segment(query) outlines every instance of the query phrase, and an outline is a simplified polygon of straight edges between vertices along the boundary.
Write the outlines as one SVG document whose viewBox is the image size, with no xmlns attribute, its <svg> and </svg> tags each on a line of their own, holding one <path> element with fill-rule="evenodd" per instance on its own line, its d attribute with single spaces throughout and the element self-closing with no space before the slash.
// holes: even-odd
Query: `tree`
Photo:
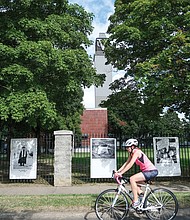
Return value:
<svg viewBox="0 0 190 220">
<path fill-rule="evenodd" d="M 126 1 L 120 0 L 116 0 L 115 5 L 115 13 L 110 18 L 110 25 L 108 29 L 110 36 L 105 46 L 105 51 L 108 62 L 120 69 L 126 69 L 126 76 L 131 75 L 138 82 L 138 86 L 142 93 L 144 102 L 151 113 L 152 112 L 161 113 L 164 107 L 169 107 L 177 111 L 186 113 L 187 117 L 190 113 L 190 31 L 190 5 L 188 0 L 153 0 L 130 0 Z"/>
<path fill-rule="evenodd" d="M 132 80 L 126 80 L 123 78 L 121 79 L 116 81 L 111 84 L 110 89 L 113 91 L 111 95 L 109 95 L 107 100 L 103 101 L 100 105 L 100 106 L 108 108 L 109 126 L 109 132 L 113 134 L 121 135 L 133 135 L 140 136 L 146 131 L 145 114 L 143 118 L 142 116 L 144 113 L 142 99 L 135 82 L 131 79 Z"/>
<path fill-rule="evenodd" d="M 179 118 L 178 114 L 171 109 L 169 109 L 163 113 L 156 121 L 152 121 L 150 128 L 152 134 L 155 135 L 160 135 L 177 136 L 184 135 L 185 131 L 185 127 L 183 121 Z"/>
<path fill-rule="evenodd" d="M 103 82 L 103 75 L 97 75 L 95 70 L 92 66 L 92 59 L 87 55 L 86 48 L 93 43 L 87 38 L 93 29 L 91 23 L 92 23 L 93 15 L 87 12 L 80 6 L 76 4 L 69 4 L 67 0 L 1 0 L 0 9 L 0 61 L 0 119 L 1 127 L 7 125 L 11 131 L 20 125 L 27 124 L 29 129 L 39 133 L 39 130 L 64 129 L 76 130 L 80 124 L 80 118 L 83 108 L 82 102 L 83 96 L 83 87 L 90 87 L 92 84 L 99 85 Z"/>
<path fill-rule="evenodd" d="M 141 94 L 138 89 L 137 85 L 133 79 L 127 80 L 124 78 L 119 79 L 111 84 L 110 88 L 113 92 L 109 96 L 107 100 L 102 102 L 100 106 L 108 108 L 109 126 L 109 133 L 122 136 L 143 138 L 144 137 L 156 135 L 177 135 L 184 134 L 185 128 L 187 128 L 189 123 L 182 122 L 178 116 L 178 114 L 171 109 L 169 109 L 162 114 L 157 114 L 154 112 L 150 112 L 146 105 L 142 100 Z"/>
</svg>

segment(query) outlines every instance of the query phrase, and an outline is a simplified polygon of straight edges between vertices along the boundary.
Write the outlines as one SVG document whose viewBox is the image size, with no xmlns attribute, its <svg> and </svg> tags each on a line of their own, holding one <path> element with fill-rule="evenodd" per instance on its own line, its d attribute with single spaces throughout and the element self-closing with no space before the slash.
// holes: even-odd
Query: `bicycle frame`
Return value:
<svg viewBox="0 0 190 220">
<path fill-rule="evenodd" d="M 139 187 L 144 187 L 145 189 L 144 195 L 140 204 L 138 208 L 139 211 L 153 210 L 158 211 L 158 209 L 162 208 L 163 205 L 160 202 L 157 198 L 152 191 L 152 190 L 149 183 L 145 183 L 147 184 L 138 184 Z M 118 190 L 117 194 L 113 202 L 112 206 L 113 208 L 121 191 L 123 191 L 131 200 L 132 201 L 133 199 L 128 191 L 125 187 L 124 184 L 125 183 L 122 179 L 121 182 L 117 180 L 118 184 L 117 190 Z M 155 201 L 160 205 L 155 207 L 153 206 L 152 206 L 144 208 L 144 205 L 145 199 L 150 191 L 153 196 L 155 200 Z"/>
<path fill-rule="evenodd" d="M 115 179 L 118 184 L 116 188 L 108 189 L 100 193 L 97 198 L 95 204 L 95 211 L 98 218 L 102 220 L 111 219 L 120 219 L 124 220 L 130 210 L 134 210 L 138 214 L 145 214 L 150 220 L 161 219 L 171 220 L 175 218 L 176 214 L 177 214 L 179 205 L 176 197 L 170 190 L 163 188 L 159 187 L 152 189 L 149 182 L 144 183 L 144 182 L 136 184 L 143 189 L 144 194 L 141 199 L 140 204 L 135 208 L 131 206 L 129 200 L 133 201 L 133 196 L 130 191 L 132 191 L 124 185 L 130 183 L 129 178 L 123 177 L 118 175 Z"/>
<path fill-rule="evenodd" d="M 153 210 L 153 209 L 157 210 L 163 206 L 154 194 L 151 188 L 149 183 L 145 183 L 147 184 L 138 184 L 139 187 L 144 187 L 145 189 L 144 195 L 142 199 L 141 204 L 139 206 L 139 210 L 144 211 L 149 210 Z M 145 208 L 143 207 L 144 205 L 145 199 L 149 192 L 151 192 L 151 193 L 153 196 L 155 200 L 155 201 L 160 205 L 155 208 L 154 206 L 147 207 Z"/>
</svg>

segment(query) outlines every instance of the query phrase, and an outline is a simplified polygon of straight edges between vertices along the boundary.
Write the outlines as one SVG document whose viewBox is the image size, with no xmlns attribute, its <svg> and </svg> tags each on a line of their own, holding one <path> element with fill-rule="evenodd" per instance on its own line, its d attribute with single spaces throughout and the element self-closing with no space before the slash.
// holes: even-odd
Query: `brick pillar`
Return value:
<svg viewBox="0 0 190 220">
<path fill-rule="evenodd" d="M 71 152 L 72 148 L 72 135 L 73 135 L 72 131 L 65 130 L 61 130 L 59 131 L 54 131 L 55 139 L 54 159 L 54 186 L 71 186 L 72 182 L 71 178 L 72 172 L 71 166 L 72 156 Z"/>
</svg>

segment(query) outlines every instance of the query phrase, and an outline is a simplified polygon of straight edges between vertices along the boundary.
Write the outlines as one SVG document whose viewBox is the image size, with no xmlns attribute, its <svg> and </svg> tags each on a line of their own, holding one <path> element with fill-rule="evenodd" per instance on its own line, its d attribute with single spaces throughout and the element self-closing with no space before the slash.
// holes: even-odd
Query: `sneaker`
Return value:
<svg viewBox="0 0 190 220">
<path fill-rule="evenodd" d="M 138 200 L 137 202 L 133 202 L 132 204 L 132 208 L 137 209 L 135 208 L 139 208 L 137 207 L 141 204 L 140 203 Z"/>
</svg>

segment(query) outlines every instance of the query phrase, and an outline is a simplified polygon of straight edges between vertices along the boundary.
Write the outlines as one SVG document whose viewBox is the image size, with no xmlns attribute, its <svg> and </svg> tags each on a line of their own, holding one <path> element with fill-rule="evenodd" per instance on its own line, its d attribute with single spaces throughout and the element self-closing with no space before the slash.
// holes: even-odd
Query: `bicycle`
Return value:
<svg viewBox="0 0 190 220">
<path fill-rule="evenodd" d="M 178 206 L 179 208 L 178 202 L 176 197 L 170 190 L 163 188 L 158 188 L 152 189 L 150 186 L 150 181 L 137 185 L 144 188 L 144 196 L 143 196 L 139 206 L 135 209 L 131 208 L 130 202 L 132 203 L 133 198 L 132 191 L 126 189 L 124 184 L 130 183 L 129 178 L 123 177 L 119 177 L 115 179 L 118 184 L 117 189 L 108 189 L 100 193 L 97 198 L 95 202 L 95 213 L 99 220 L 111 220 L 113 219 L 118 220 L 122 220 L 126 218 L 130 208 L 131 209 L 135 210 L 137 214 L 143 214 L 145 213 L 147 217 L 151 220 L 170 220 L 174 219 L 178 211 Z"/>
</svg>

